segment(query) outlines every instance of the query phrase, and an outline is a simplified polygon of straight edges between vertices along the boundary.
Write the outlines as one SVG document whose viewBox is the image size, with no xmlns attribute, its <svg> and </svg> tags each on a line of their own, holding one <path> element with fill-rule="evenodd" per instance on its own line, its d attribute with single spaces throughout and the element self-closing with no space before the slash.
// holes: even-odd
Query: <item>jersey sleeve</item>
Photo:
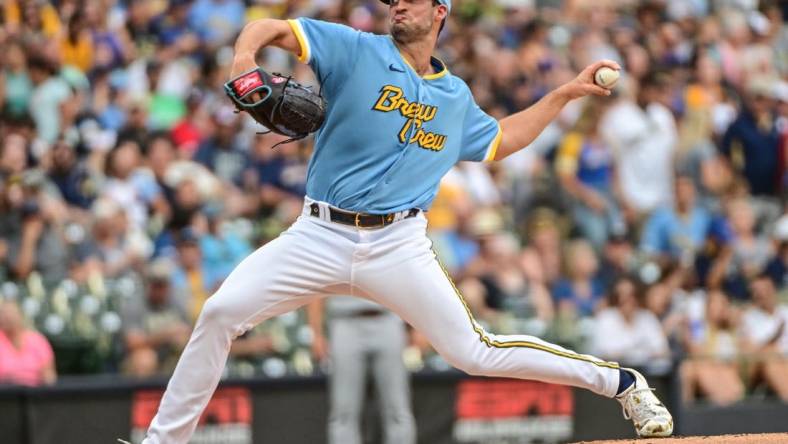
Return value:
<svg viewBox="0 0 788 444">
<path fill-rule="evenodd" d="M 460 160 L 469 161 L 489 161 L 493 160 L 502 137 L 502 130 L 497 120 L 486 113 L 470 98 L 470 103 L 463 124 L 463 131 Z"/>
<path fill-rule="evenodd" d="M 299 61 L 309 64 L 315 73 L 323 88 L 339 87 L 350 74 L 355 65 L 358 44 L 362 34 L 361 32 L 344 25 L 306 18 L 301 18 L 288 20 L 300 47 Z"/>
</svg>

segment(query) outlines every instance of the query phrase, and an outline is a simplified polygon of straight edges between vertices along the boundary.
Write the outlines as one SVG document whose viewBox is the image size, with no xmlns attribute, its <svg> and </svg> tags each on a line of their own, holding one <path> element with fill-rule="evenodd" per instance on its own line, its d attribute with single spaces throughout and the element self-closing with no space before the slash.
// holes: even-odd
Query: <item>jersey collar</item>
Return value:
<svg viewBox="0 0 788 444">
<path fill-rule="evenodd" d="M 431 56 L 430 62 L 437 72 L 432 74 L 421 76 L 422 79 L 427 80 L 434 80 L 442 77 L 449 73 L 449 72 L 444 62 L 437 58 Z M 394 49 L 399 55 L 402 61 L 415 75 L 419 76 L 415 69 L 411 65 L 404 56 L 399 49 L 389 34 L 389 40 Z"/>
</svg>

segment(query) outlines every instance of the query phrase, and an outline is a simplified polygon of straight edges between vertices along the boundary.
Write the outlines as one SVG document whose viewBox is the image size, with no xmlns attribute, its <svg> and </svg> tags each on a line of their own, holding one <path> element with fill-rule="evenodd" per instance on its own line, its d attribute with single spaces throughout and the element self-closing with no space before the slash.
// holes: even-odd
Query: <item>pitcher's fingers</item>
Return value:
<svg viewBox="0 0 788 444">
<path fill-rule="evenodd" d="M 592 94 L 600 96 L 607 96 L 611 95 L 612 91 L 610 89 L 604 88 L 594 84 L 595 85 L 585 85 L 585 87 L 587 94 Z"/>
<path fill-rule="evenodd" d="M 599 61 L 598 61 L 592 65 L 593 71 L 595 71 L 604 66 L 608 67 L 615 70 L 621 70 L 621 66 L 616 61 L 608 59 L 603 59 Z"/>
</svg>

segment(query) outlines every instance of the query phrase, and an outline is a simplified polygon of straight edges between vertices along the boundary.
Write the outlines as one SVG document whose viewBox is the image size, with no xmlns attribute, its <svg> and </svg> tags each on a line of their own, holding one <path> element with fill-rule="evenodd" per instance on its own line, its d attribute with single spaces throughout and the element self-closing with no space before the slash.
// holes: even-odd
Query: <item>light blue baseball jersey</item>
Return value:
<svg viewBox="0 0 788 444">
<path fill-rule="evenodd" d="M 406 62 L 391 37 L 357 31 L 347 26 L 304 18 L 289 21 L 301 47 L 299 60 L 308 63 L 317 76 L 328 104 L 325 122 L 316 134 L 315 149 L 308 168 L 307 193 L 313 199 L 325 201 L 336 207 L 353 211 L 381 214 L 413 208 L 428 209 L 437 192 L 440 180 L 453 165 L 461 160 L 480 161 L 492 159 L 501 139 L 501 130 L 497 121 L 479 108 L 465 82 L 450 73 L 440 60 L 431 59 L 437 73 L 421 77 Z"/>
</svg>

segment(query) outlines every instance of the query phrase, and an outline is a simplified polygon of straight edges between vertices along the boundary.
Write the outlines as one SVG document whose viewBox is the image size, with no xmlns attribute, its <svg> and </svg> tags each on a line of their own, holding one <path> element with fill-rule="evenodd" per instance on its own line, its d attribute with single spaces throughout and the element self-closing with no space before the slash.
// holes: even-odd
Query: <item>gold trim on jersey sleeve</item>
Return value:
<svg viewBox="0 0 788 444">
<path fill-rule="evenodd" d="M 500 123 L 497 123 L 498 129 L 497 133 L 495 137 L 490 144 L 487 150 L 487 152 L 484 160 L 485 162 L 494 161 L 497 150 L 501 142 L 503 133 Z"/>
<path fill-rule="evenodd" d="M 298 56 L 298 60 L 303 63 L 308 63 L 311 56 L 309 42 L 307 38 L 299 21 L 294 19 L 288 19 L 287 21 L 291 28 L 299 44 L 301 52 Z"/>
</svg>

